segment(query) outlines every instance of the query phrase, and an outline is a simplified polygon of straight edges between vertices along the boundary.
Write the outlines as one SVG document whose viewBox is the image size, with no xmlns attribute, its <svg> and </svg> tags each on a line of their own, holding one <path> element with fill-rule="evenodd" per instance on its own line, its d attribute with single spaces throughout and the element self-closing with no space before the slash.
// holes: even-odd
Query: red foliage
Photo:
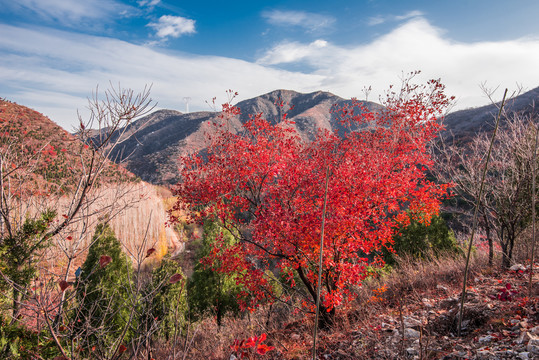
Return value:
<svg viewBox="0 0 539 360">
<path fill-rule="evenodd" d="M 242 359 L 248 357 L 247 351 L 251 348 L 255 350 L 257 354 L 264 355 L 268 352 L 276 348 L 262 343 L 266 340 L 266 334 L 264 333 L 259 336 L 260 337 L 253 336 L 241 341 L 237 339 L 233 342 L 235 343 L 229 347 Z"/>
<path fill-rule="evenodd" d="M 434 184 L 426 179 L 425 172 L 432 161 L 426 145 L 435 138 L 442 125 L 437 121 L 449 103 L 439 82 L 432 80 L 425 86 L 414 86 L 405 81 L 402 93 L 389 92 L 383 112 L 370 112 L 357 100 L 333 113 L 351 130 L 340 134 L 320 130 L 313 142 L 302 142 L 284 114 L 281 123 L 271 125 L 260 113 L 250 117 L 239 133 L 231 132 L 228 126 L 215 124 L 218 134 L 211 139 L 211 144 L 204 155 L 184 156 L 181 173 L 182 181 L 174 188 L 178 199 L 172 211 L 183 210 L 188 212 L 194 221 L 202 222 L 208 217 L 218 218 L 225 227 L 239 230 L 241 241 L 231 248 L 221 248 L 218 243 L 205 261 L 218 265 L 217 271 L 239 274 L 238 281 L 251 291 L 252 300 L 258 302 L 269 292 L 263 271 L 276 268 L 291 277 L 295 271 L 313 298 L 304 305 L 313 309 L 316 290 L 322 212 L 326 169 L 330 175 L 324 239 L 322 304 L 324 311 L 329 311 L 353 297 L 352 289 L 366 277 L 367 255 L 377 253 L 385 246 L 389 246 L 397 224 L 408 221 L 407 211 L 418 215 L 421 221 L 428 223 L 432 214 L 438 212 L 440 200 L 446 193 L 448 187 Z M 225 104 L 222 120 L 239 114 L 239 109 Z"/>
<path fill-rule="evenodd" d="M 520 291 L 513 289 L 512 290 L 512 285 L 510 283 L 506 283 L 505 287 L 498 289 L 498 293 L 494 296 L 495 295 L 490 295 L 491 300 L 492 299 L 497 299 L 503 302 L 508 301 L 512 301 L 514 296 Z"/>
</svg>

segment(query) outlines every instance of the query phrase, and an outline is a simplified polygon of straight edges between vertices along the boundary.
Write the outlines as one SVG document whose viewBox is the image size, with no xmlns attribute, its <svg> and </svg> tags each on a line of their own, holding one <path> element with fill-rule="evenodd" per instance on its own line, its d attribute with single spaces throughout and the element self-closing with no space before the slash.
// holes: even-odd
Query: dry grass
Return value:
<svg viewBox="0 0 539 360">
<path fill-rule="evenodd" d="M 346 308 L 339 310 L 335 323 L 331 328 L 320 332 L 319 345 L 319 354 L 333 354 L 332 358 L 347 359 L 369 358 L 379 341 L 379 332 L 369 331 L 380 314 L 398 314 L 399 308 L 421 306 L 424 298 L 435 298 L 459 291 L 462 281 L 464 262 L 463 258 L 443 257 L 431 261 L 421 261 L 401 258 L 399 267 L 390 273 L 366 281 L 357 291 L 357 298 Z M 244 339 L 252 335 L 268 334 L 268 344 L 275 346 L 275 350 L 259 358 L 270 359 L 309 359 L 312 345 L 312 333 L 313 321 L 312 316 L 302 313 L 294 313 L 291 308 L 283 305 L 263 306 L 254 312 L 239 319 L 228 317 L 221 328 L 217 327 L 215 320 L 210 316 L 198 323 L 190 326 L 191 336 L 187 341 L 190 345 L 185 358 L 198 360 L 229 359 L 231 352 L 230 347 L 236 339 Z M 470 273 L 471 279 L 478 275 L 486 268 L 487 260 L 486 255 L 480 252 L 473 257 Z M 158 358 L 166 358 L 172 351 L 170 345 L 161 344 Z M 185 339 L 181 343 L 184 350 Z"/>
</svg>

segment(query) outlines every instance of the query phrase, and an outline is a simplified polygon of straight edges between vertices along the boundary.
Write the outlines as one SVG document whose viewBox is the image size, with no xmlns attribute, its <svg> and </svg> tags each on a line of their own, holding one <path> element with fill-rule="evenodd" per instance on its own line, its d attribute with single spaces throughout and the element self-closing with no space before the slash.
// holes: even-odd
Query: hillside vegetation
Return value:
<svg viewBox="0 0 539 360">
<path fill-rule="evenodd" d="M 415 85 L 413 73 L 397 88 L 391 88 L 381 104 L 341 99 L 323 91 L 306 94 L 280 90 L 233 105 L 233 91 L 221 112 L 181 113 L 169 110 L 152 111 L 148 91 L 109 89 L 104 100 L 90 100 L 91 118 L 82 122 L 73 136 L 39 113 L 2 99 L 0 106 L 0 358 L 21 359 L 523 359 L 539 358 L 539 294 L 535 242 L 538 118 L 529 101 L 535 92 L 490 107 L 446 116 L 452 101 L 438 79 Z M 460 134 L 463 118 L 475 111 L 472 123 L 486 132 Z M 495 138 L 479 118 L 495 119 L 497 108 L 501 122 Z M 452 140 L 443 124 L 456 130 Z M 120 154 L 133 154 L 120 162 Z"/>
</svg>

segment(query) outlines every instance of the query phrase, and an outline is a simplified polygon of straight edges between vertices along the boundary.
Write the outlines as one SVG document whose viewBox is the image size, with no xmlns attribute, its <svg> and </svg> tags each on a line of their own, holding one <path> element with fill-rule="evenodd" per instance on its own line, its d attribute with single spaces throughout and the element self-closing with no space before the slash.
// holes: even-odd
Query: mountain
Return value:
<svg viewBox="0 0 539 360">
<path fill-rule="evenodd" d="M 444 120 L 445 129 L 444 136 L 448 136 L 452 133 L 459 142 L 468 142 L 476 133 L 485 131 L 489 132 L 493 130 L 498 109 L 494 104 L 484 106 L 465 110 L 456 111 L 447 115 Z M 534 103 L 539 102 L 539 87 L 508 100 L 505 108 L 510 112 L 520 112 L 527 113 L 532 111 Z"/>
<path fill-rule="evenodd" d="M 197 112 L 185 114 L 170 110 L 159 110 L 131 124 L 126 130 L 127 134 L 135 134 L 130 139 L 126 140 L 118 150 L 128 157 L 126 167 L 146 181 L 156 184 L 175 184 L 178 180 L 178 160 L 180 156 L 185 155 L 202 150 L 208 145 L 207 138 L 215 129 L 209 124 L 213 122 L 220 123 L 219 112 Z M 334 105 L 341 106 L 352 101 L 343 99 L 328 92 L 319 91 L 307 94 L 300 93 L 289 90 L 277 90 L 254 98 L 239 102 L 236 106 L 241 109 L 241 114 L 238 119 L 232 119 L 228 125 L 236 131 L 249 119 L 249 115 L 262 113 L 267 120 L 274 123 L 280 120 L 282 111 L 287 111 L 287 118 L 294 122 L 294 126 L 300 136 L 306 140 L 313 139 L 318 128 L 333 130 L 345 130 L 331 110 Z M 376 111 L 382 109 L 380 105 L 368 101 L 366 105 L 369 110 Z M 280 106 L 276 105 L 281 100 L 284 104 L 282 110 Z"/>
<path fill-rule="evenodd" d="M 208 145 L 207 134 L 211 135 L 214 130 L 209 124 L 213 122 L 220 123 L 219 113 L 214 111 L 196 112 L 186 114 L 171 110 L 159 110 L 131 124 L 126 130 L 126 134 L 135 135 L 123 142 L 118 149 L 126 159 L 125 167 L 146 181 L 156 184 L 169 185 L 178 182 L 178 157 L 202 150 Z M 277 90 L 254 98 L 242 101 L 235 105 L 242 110 L 239 118 L 231 120 L 228 125 L 233 130 L 237 130 L 249 119 L 249 115 L 260 113 L 272 123 L 279 121 L 282 111 L 286 111 L 288 119 L 292 120 L 299 136 L 305 140 L 312 140 L 318 128 L 333 130 L 344 130 L 331 110 L 334 105 L 338 107 L 351 102 L 328 92 L 319 91 L 306 94 L 288 90 Z M 446 129 L 442 135 L 447 136 L 452 133 L 460 142 L 466 142 L 478 132 L 492 130 L 497 109 L 495 104 L 453 112 L 447 115 L 444 120 Z M 539 101 L 539 87 L 509 100 L 507 107 L 510 111 L 530 111 L 532 102 Z M 366 105 L 370 111 L 379 111 L 383 106 L 369 101 Z M 285 104 L 283 108 L 275 104 L 281 101 Z"/>
</svg>

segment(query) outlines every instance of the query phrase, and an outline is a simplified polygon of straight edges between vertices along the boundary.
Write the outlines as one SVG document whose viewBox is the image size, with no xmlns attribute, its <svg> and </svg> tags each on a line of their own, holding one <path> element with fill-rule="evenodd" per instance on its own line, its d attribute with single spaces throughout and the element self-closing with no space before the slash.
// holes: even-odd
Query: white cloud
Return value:
<svg viewBox="0 0 539 360">
<path fill-rule="evenodd" d="M 373 89 L 370 99 L 374 99 L 392 84 L 398 85 L 398 78 L 402 71 L 423 70 L 419 81 L 440 77 L 447 86 L 448 94 L 458 96 L 458 108 L 488 104 L 478 85 L 486 81 L 495 87 L 514 89 L 517 82 L 529 89 L 539 86 L 539 38 L 516 39 L 512 41 L 464 43 L 447 40 L 444 32 L 420 18 L 415 18 L 366 44 L 339 46 L 321 39 L 310 43 L 290 42 L 278 45 L 264 53 L 256 63 L 215 56 L 199 56 L 170 53 L 114 39 L 51 30 L 46 28 L 30 29 L 0 24 L 0 96 L 31 107 L 49 116 L 67 129 L 76 124 L 76 109 L 84 109 L 87 97 L 98 83 L 103 90 L 110 82 L 137 90 L 153 82 L 152 97 L 159 102 L 159 108 L 184 109 L 183 97 L 191 97 L 190 107 L 191 111 L 208 110 L 205 101 L 220 95 L 219 103 L 225 102 L 224 89 L 233 89 L 241 93 L 239 100 L 249 98 L 280 88 L 292 89 L 303 92 L 322 90 L 344 97 L 361 96 L 362 87 L 372 85 Z M 310 73 L 278 69 L 299 63 L 309 65 Z"/>
<path fill-rule="evenodd" d="M 280 26 L 293 26 L 300 27 L 310 32 L 313 32 L 325 29 L 331 26 L 335 22 L 335 18 L 319 14 L 301 11 L 286 11 L 274 10 L 272 11 L 267 11 L 262 13 L 262 15 L 270 24 Z"/>
<path fill-rule="evenodd" d="M 317 54 L 326 51 L 321 49 L 328 47 L 328 42 L 320 39 L 308 44 L 302 44 L 298 42 L 286 42 L 279 44 L 272 49 L 266 52 L 266 54 L 261 58 L 257 60 L 257 63 L 264 65 L 272 65 L 297 62 L 314 57 L 320 58 Z"/>
<path fill-rule="evenodd" d="M 85 109 L 88 97 L 98 83 L 101 90 L 109 86 L 109 82 L 138 90 L 142 89 L 147 84 L 153 84 L 151 97 L 157 101 L 160 108 L 183 110 L 185 106 L 183 97 L 191 97 L 190 111 L 210 110 L 205 101 L 217 96 L 218 104 L 226 102 L 225 89 L 234 89 L 240 93 L 239 99 L 245 99 L 280 88 L 295 89 L 299 91 L 314 91 L 320 88 L 322 77 L 317 75 L 309 75 L 268 68 L 260 65 L 235 59 L 213 56 L 197 56 L 166 54 L 158 50 L 114 39 L 40 29 L 33 30 L 0 24 L 0 58 L 0 82 L 1 96 L 33 108 L 45 114 L 68 130 L 78 123 L 76 119 L 76 109 Z M 11 89 L 7 95 L 4 89 Z"/>
<path fill-rule="evenodd" d="M 158 23 L 151 23 L 147 25 L 157 30 L 156 35 L 161 38 L 165 38 L 170 36 L 176 38 L 184 34 L 191 34 L 196 32 L 195 27 L 195 20 L 185 18 L 178 16 L 164 15 L 159 18 Z"/>
<path fill-rule="evenodd" d="M 422 75 L 417 79 L 440 78 L 446 84 L 448 94 L 458 96 L 457 108 L 482 105 L 488 102 L 479 89 L 479 84 L 487 81 L 491 84 L 514 89 L 516 82 L 530 89 L 539 86 L 539 38 L 518 39 L 511 41 L 463 43 L 452 41 L 443 37 L 444 32 L 428 23 L 425 19 L 415 18 L 369 43 L 355 46 L 339 46 L 329 43 L 322 47 L 315 46 L 311 43 L 285 42 L 275 46 L 260 57 L 258 63 L 276 67 L 299 63 L 307 64 L 312 70 L 311 74 L 324 77 L 321 88 L 345 97 L 360 96 L 359 90 L 364 86 L 372 85 L 374 90 L 371 99 L 376 99 L 376 94 L 381 94 L 391 84 L 395 84 L 399 74 L 421 69 Z"/>
<path fill-rule="evenodd" d="M 114 15 L 127 12 L 130 7 L 114 0 L 86 0 L 82 1 L 78 0 L 19 0 L 15 1 L 9 0 L 0 0 L 0 6 L 4 6 L 15 10 L 30 11 L 43 19 L 50 20 L 69 25 L 74 25 L 83 20 L 102 19 L 106 19 Z"/>
<path fill-rule="evenodd" d="M 157 5 L 162 1 L 160 0 L 141 0 L 137 2 L 138 5 L 142 7 L 145 6 L 149 7 L 153 7 Z"/>
<path fill-rule="evenodd" d="M 423 16 L 424 14 L 423 12 L 416 10 L 405 13 L 405 14 L 401 15 L 392 15 L 378 16 L 372 17 L 368 19 L 367 24 L 371 26 L 379 25 L 384 23 L 389 22 L 401 21 Z"/>
</svg>

